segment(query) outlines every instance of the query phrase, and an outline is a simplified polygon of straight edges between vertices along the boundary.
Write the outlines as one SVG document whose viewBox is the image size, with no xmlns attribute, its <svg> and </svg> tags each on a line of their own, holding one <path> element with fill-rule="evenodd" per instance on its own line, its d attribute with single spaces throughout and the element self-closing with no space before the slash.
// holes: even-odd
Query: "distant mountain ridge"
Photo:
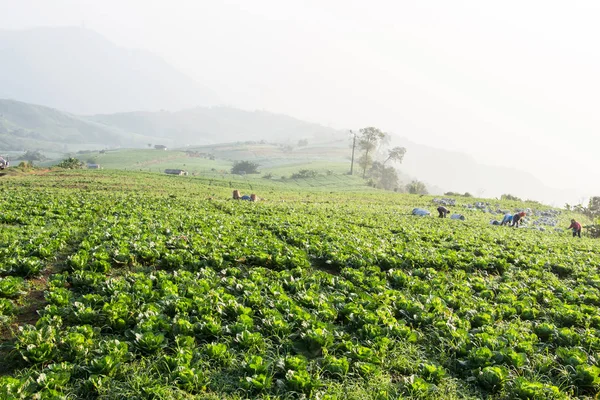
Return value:
<svg viewBox="0 0 600 400">
<path fill-rule="evenodd" d="M 96 115 L 85 117 L 90 120 L 133 133 L 167 138 L 183 145 L 195 145 L 242 141 L 258 141 L 262 140 L 283 143 L 287 142 L 296 143 L 299 139 L 308 138 L 321 141 L 331 140 L 345 136 L 343 132 L 317 124 L 304 121 L 285 115 L 262 111 L 249 111 L 228 107 L 197 107 L 175 112 L 162 111 L 158 112 L 143 112 L 121 113 L 105 115 Z"/>
<path fill-rule="evenodd" d="M 248 111 L 226 107 L 193 108 L 175 112 L 162 111 L 154 112 L 138 112 L 84 116 L 72 114 L 53 108 L 11 100 L 0 99 L 0 147 L 5 150 L 22 150 L 20 149 L 66 151 L 86 145 L 93 147 L 146 147 L 148 143 L 159 143 L 171 146 L 196 145 L 243 141 L 267 141 L 294 144 L 300 139 L 308 138 L 312 141 L 332 141 L 344 136 L 342 132 L 316 124 L 303 121 L 284 115 L 271 113 L 264 111 Z"/>
<path fill-rule="evenodd" d="M 218 104 L 219 100 L 216 94 L 176 69 L 161 58 L 147 51 L 120 48 L 101 35 L 89 29 L 74 27 L 59 28 L 38 28 L 23 30 L 0 30 L 0 98 L 9 98 L 36 104 L 42 104 L 77 114 L 91 114 L 143 110 L 178 109 Z"/>
<path fill-rule="evenodd" d="M 567 202 L 572 202 L 574 197 L 573 190 L 552 188 L 547 186 L 532 174 L 513 168 L 494 166 L 480 163 L 467 154 L 431 147 L 415 143 L 405 138 L 395 138 L 392 144 L 405 146 L 408 150 L 402 165 L 398 167 L 405 173 L 449 191 L 462 193 L 467 192 L 479 197 L 499 197 L 503 194 L 512 194 L 525 199 L 540 200 L 560 207 Z"/>
</svg>

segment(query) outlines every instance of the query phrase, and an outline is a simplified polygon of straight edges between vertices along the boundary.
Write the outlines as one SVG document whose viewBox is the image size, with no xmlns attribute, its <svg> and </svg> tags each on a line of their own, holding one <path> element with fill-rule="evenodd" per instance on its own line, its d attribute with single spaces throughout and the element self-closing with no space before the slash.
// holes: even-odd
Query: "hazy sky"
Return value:
<svg viewBox="0 0 600 400">
<path fill-rule="evenodd" d="M 136 0 L 0 0 L 0 28 L 12 29 L 39 26 L 86 25 L 121 46 L 149 49 L 219 94 L 225 104 L 250 109 L 266 109 L 341 128 L 357 128 L 373 125 L 420 143 L 466 152 L 483 162 L 528 170 L 553 187 L 574 187 L 586 194 L 600 193 L 600 168 L 596 167 L 600 152 L 600 140 L 597 131 L 600 120 L 600 54 L 597 42 L 600 37 L 600 1 L 460 1 L 250 0 L 172 0 L 168 1 Z"/>
</svg>

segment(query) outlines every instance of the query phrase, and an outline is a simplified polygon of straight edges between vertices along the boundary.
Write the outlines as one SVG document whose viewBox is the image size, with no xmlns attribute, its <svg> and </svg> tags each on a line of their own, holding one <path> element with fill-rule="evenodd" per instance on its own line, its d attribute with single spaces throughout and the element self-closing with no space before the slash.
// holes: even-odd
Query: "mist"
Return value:
<svg viewBox="0 0 600 400">
<path fill-rule="evenodd" d="M 540 186 L 531 182 L 538 178 L 546 187 L 560 191 L 563 197 L 553 197 L 556 191 L 538 189 L 529 196 L 553 203 L 560 201 L 578 202 L 581 198 L 600 193 L 600 174 L 594 163 L 600 143 L 596 130 L 599 122 L 598 105 L 600 58 L 594 42 L 599 35 L 600 5 L 590 0 L 571 3 L 544 1 L 491 3 L 474 1 L 387 2 L 331 1 L 310 0 L 294 3 L 271 0 L 198 2 L 194 1 L 146 1 L 28 0 L 12 2 L 1 0 L 0 28 L 13 30 L 37 27 L 80 26 L 96 31 L 119 47 L 151 52 L 219 96 L 215 104 L 285 114 L 340 130 L 374 126 L 417 145 L 464 153 L 481 165 L 525 171 L 508 182 L 491 173 L 481 177 L 489 194 L 506 193 Z M 453 159 L 436 162 L 434 158 L 409 172 L 434 179 L 438 170 L 453 170 Z M 97 93 L 107 105 L 113 104 L 109 93 Z M 192 98 L 177 108 L 198 106 Z M 135 111 L 128 103 L 115 111 Z M 157 101 L 139 109 L 160 108 Z M 407 169 L 411 164 L 411 150 L 408 146 Z M 100 113 L 107 110 L 89 110 L 85 113 Z"/>
</svg>

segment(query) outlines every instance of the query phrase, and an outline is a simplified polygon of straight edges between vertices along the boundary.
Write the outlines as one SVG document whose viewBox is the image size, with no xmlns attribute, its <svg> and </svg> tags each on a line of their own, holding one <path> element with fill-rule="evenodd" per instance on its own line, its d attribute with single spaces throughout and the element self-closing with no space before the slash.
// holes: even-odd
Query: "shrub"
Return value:
<svg viewBox="0 0 600 400">
<path fill-rule="evenodd" d="M 522 201 L 521 199 L 516 196 L 515 196 L 511 194 L 505 194 L 501 195 L 501 200 L 507 200 L 518 201 Z"/>
<path fill-rule="evenodd" d="M 259 164 L 248 161 L 235 161 L 231 171 L 232 174 L 255 174 L 259 173 L 258 170 Z"/>
<path fill-rule="evenodd" d="M 291 175 L 292 180 L 293 179 L 298 179 L 313 178 L 317 176 L 318 172 L 314 170 L 304 169 L 303 169 Z"/>
<path fill-rule="evenodd" d="M 26 171 L 34 167 L 32 162 L 24 161 L 23 161 L 18 164 L 18 168 L 22 169 L 20 170 Z"/>
<path fill-rule="evenodd" d="M 68 169 L 79 169 L 83 168 L 83 162 L 82 162 L 76 158 L 72 157 L 68 157 L 70 158 L 65 159 L 58 164 L 57 163 L 57 167 Z"/>
</svg>

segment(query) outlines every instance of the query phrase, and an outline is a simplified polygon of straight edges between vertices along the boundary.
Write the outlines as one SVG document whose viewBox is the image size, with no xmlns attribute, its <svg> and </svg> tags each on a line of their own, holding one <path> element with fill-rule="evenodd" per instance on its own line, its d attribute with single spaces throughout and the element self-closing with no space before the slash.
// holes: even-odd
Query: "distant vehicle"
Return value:
<svg viewBox="0 0 600 400">
<path fill-rule="evenodd" d="M 162 150 L 166 151 L 167 150 L 167 146 L 163 145 L 156 145 L 153 147 L 157 150 Z"/>
<path fill-rule="evenodd" d="M 188 176 L 188 172 L 184 170 L 178 169 L 165 169 L 165 174 L 178 175 Z"/>
<path fill-rule="evenodd" d="M 4 158 L 0 156 L 0 170 L 4 170 L 5 168 L 9 167 L 9 161 L 4 159 Z"/>
<path fill-rule="evenodd" d="M 99 169 L 101 168 L 99 164 L 93 164 L 89 163 L 91 164 L 87 164 L 87 168 L 90 169 Z"/>
</svg>

